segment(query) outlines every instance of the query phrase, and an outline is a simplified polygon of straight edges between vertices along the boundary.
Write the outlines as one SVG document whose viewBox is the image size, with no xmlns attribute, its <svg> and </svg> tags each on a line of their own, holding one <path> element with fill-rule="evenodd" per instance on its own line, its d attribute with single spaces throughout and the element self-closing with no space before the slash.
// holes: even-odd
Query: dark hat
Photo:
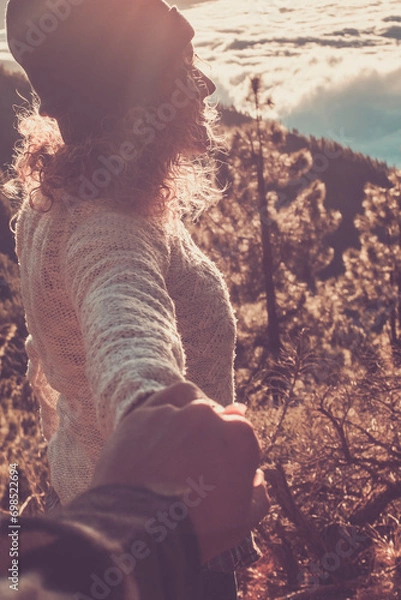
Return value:
<svg viewBox="0 0 401 600">
<path fill-rule="evenodd" d="M 95 111 L 99 114 L 107 114 L 118 106 L 123 110 L 146 99 L 156 90 L 165 71 L 191 41 L 195 31 L 177 9 L 169 6 L 162 0 L 9 0 L 6 15 L 8 44 L 14 57 L 26 72 L 34 89 L 40 98 L 42 109 L 49 115 L 57 118 L 64 114 L 81 110 Z"/>
</svg>

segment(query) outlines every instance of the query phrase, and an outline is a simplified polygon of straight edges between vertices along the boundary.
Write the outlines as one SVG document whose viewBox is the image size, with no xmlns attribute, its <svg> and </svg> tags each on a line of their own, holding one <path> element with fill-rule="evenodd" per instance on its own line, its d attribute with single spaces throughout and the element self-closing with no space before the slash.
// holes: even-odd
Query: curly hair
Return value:
<svg viewBox="0 0 401 600">
<path fill-rule="evenodd" d="M 212 156 L 221 141 L 215 133 L 214 125 L 217 119 L 216 107 L 204 103 L 200 90 L 202 77 L 195 65 L 191 64 L 180 70 L 181 74 L 157 100 L 147 106 L 134 106 L 121 118 L 104 118 L 96 135 L 89 135 L 78 142 L 68 143 L 64 141 L 58 121 L 39 114 L 40 100 L 34 96 L 31 108 L 19 111 L 18 130 L 22 138 L 15 148 L 11 177 L 5 187 L 6 194 L 13 200 L 28 196 L 31 207 L 44 211 L 50 210 L 55 200 L 75 203 L 90 199 L 113 197 L 116 201 L 132 206 L 142 214 L 164 216 L 170 212 L 190 215 L 196 219 L 206 207 L 220 198 L 220 192 L 215 184 L 215 163 Z"/>
</svg>

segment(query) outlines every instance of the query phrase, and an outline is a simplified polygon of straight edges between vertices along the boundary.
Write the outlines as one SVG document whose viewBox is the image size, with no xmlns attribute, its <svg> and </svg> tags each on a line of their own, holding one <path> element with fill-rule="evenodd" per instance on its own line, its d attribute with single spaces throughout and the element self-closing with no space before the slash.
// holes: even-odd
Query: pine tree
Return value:
<svg viewBox="0 0 401 600">
<path fill-rule="evenodd" d="M 371 185 L 367 186 L 363 208 L 364 212 L 355 219 L 355 226 L 359 232 L 361 248 L 347 251 L 344 256 L 346 271 L 341 283 L 342 293 L 346 301 L 346 310 L 360 325 L 366 339 L 372 339 L 384 331 L 389 338 L 395 357 L 401 350 L 401 307 L 400 303 L 401 285 L 401 195 L 400 191 L 401 177 L 394 172 L 390 177 L 394 185 L 390 190 Z"/>
</svg>

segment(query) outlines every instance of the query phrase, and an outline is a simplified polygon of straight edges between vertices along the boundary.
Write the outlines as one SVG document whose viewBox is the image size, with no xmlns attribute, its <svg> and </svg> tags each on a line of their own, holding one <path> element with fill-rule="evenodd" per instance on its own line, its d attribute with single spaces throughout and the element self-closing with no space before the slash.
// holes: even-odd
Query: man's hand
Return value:
<svg viewBox="0 0 401 600">
<path fill-rule="evenodd" d="M 208 398 L 193 384 L 181 383 L 155 394 L 142 406 L 129 413 L 110 437 L 100 458 L 94 476 L 92 486 L 115 484 L 139 486 L 161 493 L 181 496 L 191 518 L 198 536 L 203 562 L 240 542 L 244 536 L 268 511 L 268 502 L 264 483 L 259 479 L 254 488 L 254 480 L 260 457 L 259 445 L 251 425 L 244 417 L 244 407 L 233 405 L 225 409 Z"/>
</svg>

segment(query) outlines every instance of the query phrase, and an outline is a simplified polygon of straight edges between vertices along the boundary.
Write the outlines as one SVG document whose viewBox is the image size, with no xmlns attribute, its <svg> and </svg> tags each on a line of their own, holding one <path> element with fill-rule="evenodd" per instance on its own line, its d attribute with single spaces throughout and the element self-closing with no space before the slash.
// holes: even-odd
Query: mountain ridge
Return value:
<svg viewBox="0 0 401 600">
<path fill-rule="evenodd" d="M 312 166 L 299 182 L 291 182 L 286 186 L 276 186 L 282 201 L 291 202 L 307 185 L 319 179 L 326 187 L 326 204 L 328 208 L 339 210 L 343 218 L 337 231 L 327 237 L 327 241 L 335 250 L 334 260 L 327 270 L 322 272 L 322 279 L 339 274 L 343 271 L 342 254 L 349 247 L 358 247 L 359 237 L 354 225 L 355 216 L 361 211 L 365 185 L 369 183 L 389 190 L 393 185 L 389 178 L 392 169 L 385 163 L 353 151 L 337 142 L 300 134 L 297 130 L 287 131 L 279 122 L 267 121 L 264 126 L 273 143 L 274 150 L 282 154 L 294 154 L 303 150 L 308 150 L 312 157 Z M 13 147 L 18 138 L 15 128 L 15 117 L 13 106 L 21 104 L 21 99 L 18 94 L 29 99 L 29 85 L 26 78 L 16 73 L 10 73 L 5 68 L 0 66 L 0 89 L 4 90 L 0 98 L 0 166 L 11 162 Z M 230 137 L 235 131 L 253 127 L 254 120 L 248 115 L 239 112 L 233 107 L 221 107 L 221 127 Z M 8 227 L 9 211 L 0 212 L 0 251 L 15 260 L 13 239 Z"/>
</svg>

